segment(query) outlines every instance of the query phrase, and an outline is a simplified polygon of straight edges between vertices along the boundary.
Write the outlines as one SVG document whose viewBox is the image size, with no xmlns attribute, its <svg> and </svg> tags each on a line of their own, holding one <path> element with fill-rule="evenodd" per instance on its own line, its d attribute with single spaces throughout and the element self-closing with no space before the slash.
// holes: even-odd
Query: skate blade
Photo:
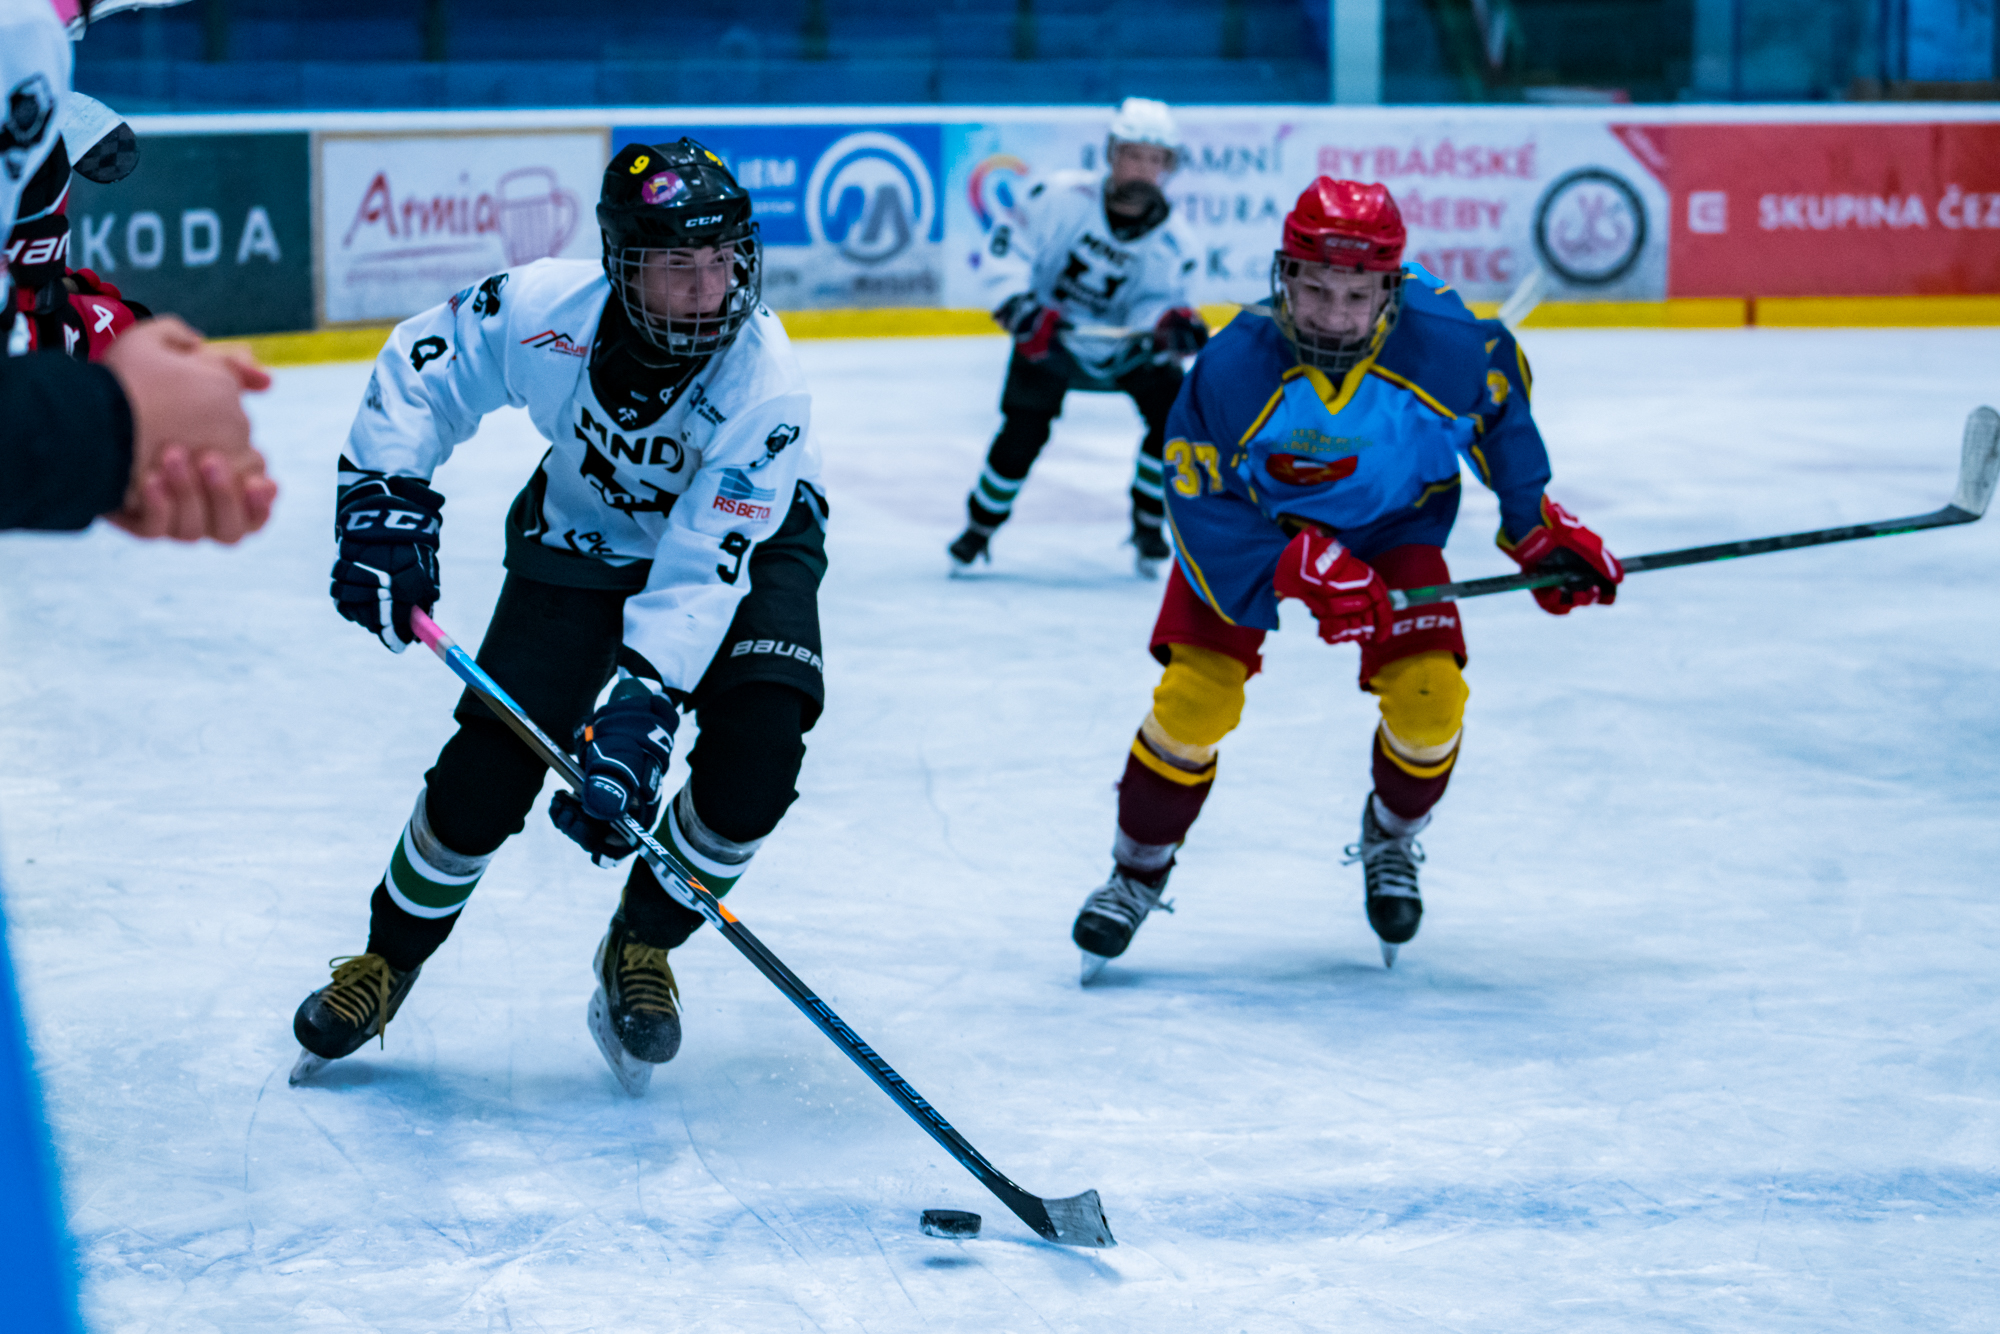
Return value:
<svg viewBox="0 0 2000 1334">
<path fill-rule="evenodd" d="M 649 1063 L 637 1060 L 625 1050 L 611 1024 L 606 996 L 601 986 L 594 992 L 588 1008 L 588 1026 L 597 1046 L 620 1085 L 629 1096 L 639 1099 L 647 1092 L 654 1067 Z"/>
<path fill-rule="evenodd" d="M 1102 973 L 1110 961 L 1109 957 L 1097 955 L 1088 951 L 1080 951 L 1081 958 L 1080 985 L 1088 985 Z"/>
<path fill-rule="evenodd" d="M 1135 571 L 1138 576 L 1147 580 L 1157 580 L 1159 576 L 1159 570 L 1165 563 L 1164 559 L 1154 560 L 1143 557 L 1136 557 L 1134 563 Z"/>
<path fill-rule="evenodd" d="M 300 1086 L 310 1081 L 331 1062 L 327 1059 L 302 1048 L 301 1052 L 288 1077 L 289 1085 L 295 1087 Z"/>
<path fill-rule="evenodd" d="M 1399 945 L 1381 941 L 1381 950 L 1385 968 L 1393 969 L 1399 952 Z"/>
</svg>

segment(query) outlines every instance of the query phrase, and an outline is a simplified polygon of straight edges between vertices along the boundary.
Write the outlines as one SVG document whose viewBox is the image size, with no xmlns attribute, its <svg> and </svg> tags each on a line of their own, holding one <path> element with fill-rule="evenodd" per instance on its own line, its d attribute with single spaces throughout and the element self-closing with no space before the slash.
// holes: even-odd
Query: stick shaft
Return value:
<svg viewBox="0 0 2000 1334">
<path fill-rule="evenodd" d="M 637 843 L 640 853 L 669 893 L 684 906 L 705 918 L 925 1131 L 1036 1232 L 1050 1240 L 1061 1240 L 1042 1200 L 1001 1174 L 933 1107 L 711 893 L 681 861 L 628 816 L 621 823 L 621 831 Z M 441 658 L 529 748 L 575 790 L 581 792 L 584 777 L 574 760 L 548 737 L 492 678 L 421 609 L 412 609 L 411 623 L 419 638 Z"/>
<path fill-rule="evenodd" d="M 1725 560 L 1773 552 L 1898 534 L 1974 522 L 1981 516 L 1951 504 L 1931 514 L 1641 555 L 1622 562 L 1627 574 Z M 1498 593 L 1579 583 L 1575 574 L 1542 574 L 1522 573 L 1390 592 L 1390 601 L 1396 609 Z"/>
</svg>

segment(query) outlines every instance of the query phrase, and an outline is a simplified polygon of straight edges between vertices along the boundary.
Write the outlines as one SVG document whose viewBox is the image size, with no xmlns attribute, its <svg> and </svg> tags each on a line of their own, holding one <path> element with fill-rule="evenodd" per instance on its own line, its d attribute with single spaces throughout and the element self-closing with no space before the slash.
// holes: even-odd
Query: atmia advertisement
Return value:
<svg viewBox="0 0 2000 1334">
<path fill-rule="evenodd" d="M 495 272 L 549 257 L 597 259 L 601 250 L 594 210 L 608 153 L 602 130 L 532 133 L 325 135 L 320 139 L 320 238 L 324 321 L 331 324 L 404 318 Z"/>
<path fill-rule="evenodd" d="M 1666 294 L 1666 191 L 1644 132 L 1589 123 L 1501 118 L 1359 118 L 1332 113 L 1291 119 L 1201 118 L 1180 123 L 1186 157 L 1164 188 L 1201 258 L 1190 296 L 1197 303 L 1254 301 L 1265 297 L 1283 218 L 1306 185 L 1318 175 L 1386 184 L 1397 201 L 1409 231 L 1408 258 L 1422 264 L 1472 301 L 1499 302 L 1539 264 L 1553 279 L 1545 294 L 1558 299 L 1660 300 Z M 947 126 L 951 176 L 947 183 L 947 305 L 990 307 L 1006 295 L 986 253 L 993 227 L 1016 216 L 1035 177 L 1064 168 L 1102 169 L 1106 131 L 1089 123 L 1016 123 Z"/>
<path fill-rule="evenodd" d="M 764 247 L 764 297 L 775 310 L 943 305 L 942 131 L 937 124 L 839 125 L 774 125 L 618 127 L 612 132 L 613 153 L 630 143 L 665 144 L 688 135 L 721 157 L 751 196 Z"/>
</svg>

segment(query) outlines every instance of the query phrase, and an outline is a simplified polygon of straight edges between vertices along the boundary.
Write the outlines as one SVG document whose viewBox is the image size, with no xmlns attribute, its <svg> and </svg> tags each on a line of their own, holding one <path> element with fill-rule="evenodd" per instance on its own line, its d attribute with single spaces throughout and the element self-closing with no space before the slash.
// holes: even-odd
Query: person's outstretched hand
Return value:
<svg viewBox="0 0 2000 1334">
<path fill-rule="evenodd" d="M 142 537 L 194 541 L 206 538 L 229 544 L 265 525 L 278 491 L 250 437 L 250 426 L 240 402 L 241 393 L 267 389 L 271 378 L 243 345 L 209 344 L 178 318 L 167 316 L 142 322 L 124 333 L 107 351 L 102 361 L 120 381 L 133 415 L 133 469 L 123 507 L 108 517 L 116 526 Z"/>
</svg>

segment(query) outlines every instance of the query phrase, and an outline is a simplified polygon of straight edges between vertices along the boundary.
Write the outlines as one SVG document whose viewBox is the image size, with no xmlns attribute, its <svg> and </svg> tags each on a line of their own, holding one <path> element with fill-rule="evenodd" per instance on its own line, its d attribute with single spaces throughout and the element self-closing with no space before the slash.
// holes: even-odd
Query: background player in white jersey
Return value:
<svg viewBox="0 0 2000 1334">
<path fill-rule="evenodd" d="M 989 247 L 993 259 L 1019 269 L 1019 287 L 993 313 L 1015 341 L 1000 404 L 1004 420 L 967 502 L 968 526 L 948 547 L 955 573 L 986 557 L 991 536 L 1004 524 L 1069 389 L 1128 393 L 1147 422 L 1131 489 L 1132 537 L 1140 572 L 1151 578 L 1171 553 L 1162 533 L 1161 459 L 1166 419 L 1183 379 L 1179 359 L 1200 349 L 1209 335 L 1199 315 L 1188 305 L 1187 284 L 1196 266 L 1196 250 L 1173 220 L 1161 184 L 1179 165 L 1181 149 L 1170 109 L 1159 101 L 1129 97 L 1114 116 L 1106 146 L 1107 172 L 1061 171 L 1030 187 L 1018 223 L 996 226 Z"/>
<path fill-rule="evenodd" d="M 824 703 L 816 593 L 825 566 L 823 498 L 804 382 L 779 320 L 762 305 L 759 242 L 749 197 L 714 154 L 687 138 L 666 146 L 629 145 L 607 166 L 600 205 L 604 265 L 549 259 L 495 275 L 397 328 L 378 360 L 343 456 L 332 591 L 340 611 L 399 652 L 411 640 L 410 611 L 437 599 L 441 497 L 427 479 L 490 410 L 520 405 L 552 444 L 507 517 L 505 582 L 478 660 L 550 736 L 577 737 L 586 795 L 558 792 L 550 811 L 558 826 L 603 862 L 635 851 L 608 823 L 627 813 L 658 832 L 719 896 L 728 891 L 793 800 L 803 744 Z M 313 1058 L 340 1058 L 382 1030 L 449 931 L 501 842 L 520 829 L 544 782 L 543 764 L 469 692 L 373 896 L 366 952 L 334 962 L 334 979 L 299 1006 L 294 1032 Z M 635 863 L 598 955 L 590 1027 L 613 1070 L 633 1093 L 680 1045 L 677 989 L 667 957 L 703 920 L 668 897 L 642 860 Z M 662 789 L 680 711 L 701 716 L 689 782 L 663 809 Z"/>
</svg>

